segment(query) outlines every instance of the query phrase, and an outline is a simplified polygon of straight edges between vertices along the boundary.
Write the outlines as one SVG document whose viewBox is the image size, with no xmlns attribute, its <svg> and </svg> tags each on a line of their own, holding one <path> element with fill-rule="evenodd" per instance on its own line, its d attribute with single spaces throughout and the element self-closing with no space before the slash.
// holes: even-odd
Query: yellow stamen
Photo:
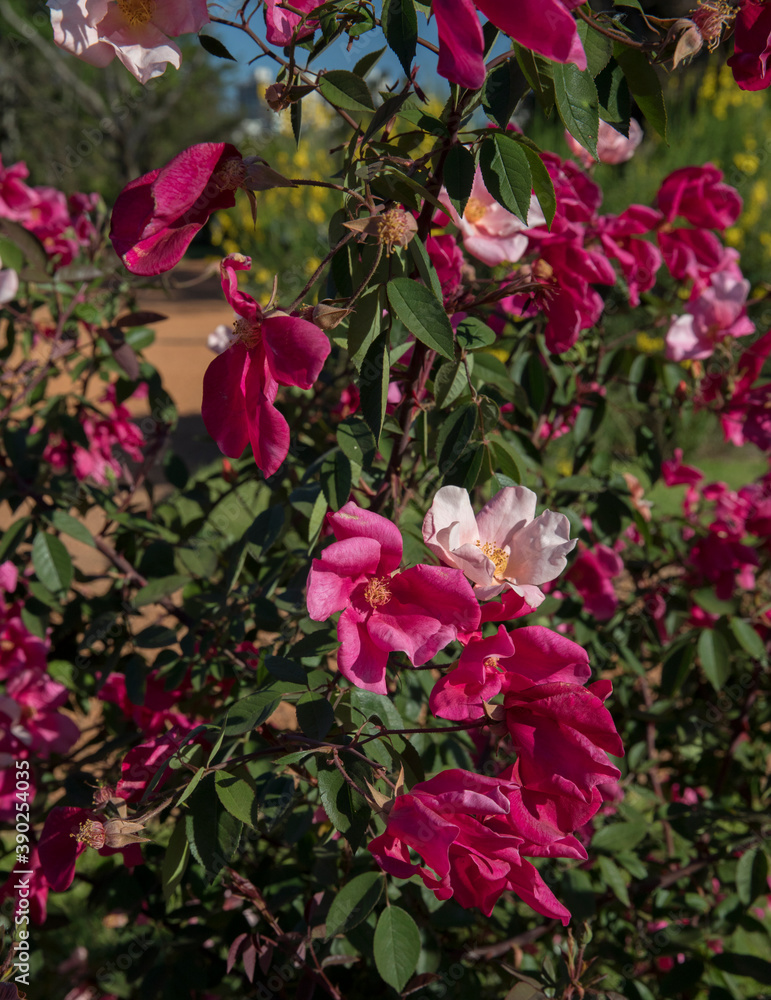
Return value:
<svg viewBox="0 0 771 1000">
<path fill-rule="evenodd" d="M 138 27 L 148 23 L 152 18 L 155 12 L 156 6 L 155 0 L 117 0 L 117 5 L 121 13 L 132 27 Z"/>
<path fill-rule="evenodd" d="M 233 328 L 234 334 L 244 345 L 247 349 L 251 349 L 257 346 L 261 339 L 261 324 L 255 324 L 243 317 L 239 317 L 234 321 Z"/>
<path fill-rule="evenodd" d="M 70 834 L 79 842 L 84 842 L 98 850 L 105 846 L 105 827 L 99 822 L 90 819 L 81 824 L 77 834 Z"/>
<path fill-rule="evenodd" d="M 391 594 L 388 577 L 382 578 L 372 578 L 368 583 L 364 592 L 364 599 L 374 608 L 387 604 L 391 598 Z"/>
<path fill-rule="evenodd" d="M 465 220 L 473 224 L 479 222 L 486 214 L 488 210 L 488 206 L 483 203 L 480 199 L 472 197 L 467 203 L 464 213 Z"/>
<path fill-rule="evenodd" d="M 509 554 L 503 549 L 490 542 L 483 542 L 477 540 L 476 545 L 491 561 L 494 565 L 494 576 L 502 578 L 504 575 L 508 564 Z"/>
</svg>

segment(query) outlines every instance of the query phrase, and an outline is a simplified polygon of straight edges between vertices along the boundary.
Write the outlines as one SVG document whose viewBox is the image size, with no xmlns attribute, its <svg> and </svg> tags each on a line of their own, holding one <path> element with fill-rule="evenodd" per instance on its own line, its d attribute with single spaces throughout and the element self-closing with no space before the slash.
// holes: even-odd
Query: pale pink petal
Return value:
<svg viewBox="0 0 771 1000">
<path fill-rule="evenodd" d="M 514 584 L 526 584 L 538 586 L 554 579 L 564 571 L 567 563 L 567 556 L 576 545 L 576 539 L 569 539 L 570 523 L 565 515 L 547 510 L 527 525 L 509 536 L 508 541 L 511 552 L 505 576 Z"/>
<path fill-rule="evenodd" d="M 477 599 L 486 599 L 500 593 L 504 586 L 494 579 L 495 565 L 477 544 L 468 544 L 453 548 L 451 553 L 452 565 L 459 569 L 479 588 L 494 589 L 496 593 L 486 593 L 483 597 L 481 589 L 476 593 Z"/>
<path fill-rule="evenodd" d="M 108 11 L 108 0 L 48 0 L 47 6 L 51 9 L 51 17 L 55 44 L 94 66 L 103 67 L 109 64 L 115 57 L 115 52 L 112 46 L 101 41 L 96 26 Z"/>
<path fill-rule="evenodd" d="M 510 537 L 534 519 L 537 499 L 536 494 L 523 486 L 515 486 L 502 488 L 482 509 L 477 517 L 478 537 L 484 542 L 489 542 L 499 546 L 507 545 Z"/>
<path fill-rule="evenodd" d="M 17 272 L 11 269 L 0 270 L 0 304 L 8 303 L 16 297 L 19 286 L 19 280 Z"/>
<path fill-rule="evenodd" d="M 167 35 L 176 36 L 188 33 L 198 33 L 204 25 L 208 24 L 210 20 L 206 0 L 157 0 L 152 22 L 163 32 Z"/>
<path fill-rule="evenodd" d="M 469 543 L 473 544 L 478 538 L 476 520 L 468 492 L 460 487 L 447 486 L 439 489 L 425 518 L 423 526 L 423 536 L 425 544 L 441 559 L 450 565 L 454 565 L 450 544 L 459 546 Z M 454 527 L 453 539 L 450 543 L 450 531 Z"/>
</svg>

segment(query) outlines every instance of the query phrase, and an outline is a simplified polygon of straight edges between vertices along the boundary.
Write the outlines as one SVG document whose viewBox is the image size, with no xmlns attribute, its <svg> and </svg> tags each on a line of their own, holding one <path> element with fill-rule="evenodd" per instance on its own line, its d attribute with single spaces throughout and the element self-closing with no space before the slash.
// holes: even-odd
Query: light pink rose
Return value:
<svg viewBox="0 0 771 1000">
<path fill-rule="evenodd" d="M 445 193 L 442 199 L 452 220 L 461 232 L 465 249 L 484 263 L 491 267 L 504 262 L 513 263 L 519 260 L 527 250 L 528 244 L 527 228 L 524 223 L 498 203 L 487 190 L 482 179 L 481 170 L 477 168 L 470 197 L 461 219 Z M 542 226 L 546 223 L 537 199 L 532 196 L 528 216 L 528 226 Z"/>
<path fill-rule="evenodd" d="M 197 32 L 210 20 L 205 0 L 69 0 L 49 0 L 55 44 L 94 66 L 104 67 L 117 57 L 142 84 L 162 74 L 169 62 L 178 69 L 182 61 L 180 49 L 168 37 Z"/>
<path fill-rule="evenodd" d="M 630 119 L 628 138 L 605 121 L 600 120 L 597 144 L 598 160 L 603 163 L 614 165 L 622 163 L 631 159 L 644 136 L 642 128 L 635 119 Z M 587 168 L 595 162 L 594 158 L 566 129 L 565 139 L 574 157 L 578 158 L 582 165 Z"/>
<path fill-rule="evenodd" d="M 545 598 L 539 586 L 554 579 L 565 569 L 568 554 L 577 542 L 569 538 L 569 521 L 564 514 L 547 511 L 535 517 L 536 494 L 522 486 L 504 488 L 475 516 L 467 491 L 456 486 L 445 486 L 438 491 L 424 522 L 423 535 L 426 545 L 448 565 L 461 569 L 474 584 L 476 596 L 482 600 L 495 597 L 509 587 L 536 608 Z"/>
<path fill-rule="evenodd" d="M 718 271 L 711 276 L 709 287 L 700 292 L 695 289 L 695 293 L 688 305 L 688 311 L 673 321 L 666 336 L 666 351 L 669 358 L 675 361 L 687 359 L 704 359 L 711 356 L 717 343 L 725 338 L 746 336 L 754 332 L 755 326 L 746 314 L 745 307 L 751 284 L 736 269 Z"/>
</svg>

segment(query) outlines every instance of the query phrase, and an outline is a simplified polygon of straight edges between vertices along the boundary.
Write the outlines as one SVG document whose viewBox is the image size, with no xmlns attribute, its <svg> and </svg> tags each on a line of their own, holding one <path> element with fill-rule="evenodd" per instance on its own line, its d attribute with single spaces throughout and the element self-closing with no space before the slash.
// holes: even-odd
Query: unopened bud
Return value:
<svg viewBox="0 0 771 1000">
<path fill-rule="evenodd" d="M 291 102 L 290 92 L 290 88 L 281 83 L 274 83 L 265 89 L 265 100 L 271 110 L 278 112 L 283 110 L 290 106 Z"/>
<path fill-rule="evenodd" d="M 704 43 L 705 39 L 697 24 L 693 21 L 685 18 L 679 18 L 673 22 L 668 31 L 664 44 L 665 48 L 675 42 L 675 47 L 673 58 L 673 70 L 681 63 L 688 61 L 700 51 Z"/>
<path fill-rule="evenodd" d="M 94 806 L 106 805 L 115 795 L 115 790 L 114 786 L 108 785 L 102 785 L 95 789 L 93 797 L 93 802 Z"/>
<path fill-rule="evenodd" d="M 279 187 L 294 187 L 293 182 L 271 168 L 265 161 L 258 157 L 249 157 L 244 159 L 245 177 L 242 186 L 248 191 L 261 191 Z"/>
</svg>

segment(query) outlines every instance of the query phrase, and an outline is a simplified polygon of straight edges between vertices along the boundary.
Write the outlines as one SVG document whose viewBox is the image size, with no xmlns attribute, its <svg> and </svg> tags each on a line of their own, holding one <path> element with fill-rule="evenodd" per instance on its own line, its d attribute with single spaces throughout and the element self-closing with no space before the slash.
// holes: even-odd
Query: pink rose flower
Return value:
<svg viewBox="0 0 771 1000">
<path fill-rule="evenodd" d="M 675 362 L 687 359 L 705 359 L 713 354 L 716 344 L 728 337 L 742 337 L 754 332 L 755 326 L 746 314 L 746 302 L 750 289 L 750 283 L 734 270 L 722 270 L 711 275 L 709 287 L 701 291 L 696 288 L 688 305 L 688 312 L 676 318 L 672 323 L 666 335 L 666 356 Z"/>
<path fill-rule="evenodd" d="M 2 269 L 2 260 L 0 257 L 0 305 L 13 301 L 18 292 L 19 284 L 19 280 L 17 272 L 11 269 Z"/>
<path fill-rule="evenodd" d="M 144 863 L 139 843 L 132 843 L 122 848 L 112 848 L 105 846 L 103 825 L 99 816 L 90 810 L 74 807 L 57 806 L 47 815 L 38 846 L 40 866 L 51 889 L 60 893 L 69 888 L 74 878 L 77 859 L 89 845 L 95 847 L 101 856 L 107 856 L 122 852 L 124 863 L 129 867 Z"/>
<path fill-rule="evenodd" d="M 599 621 L 606 621 L 612 617 L 618 605 L 618 599 L 611 580 L 623 572 L 623 562 L 613 550 L 602 544 L 597 544 L 591 549 L 581 546 L 581 551 L 566 575 L 565 579 L 573 584 L 583 600 L 584 608 Z"/>
<path fill-rule="evenodd" d="M 399 572 L 403 549 L 401 534 L 392 522 L 349 501 L 337 512 L 326 516 L 337 540 L 322 551 L 321 559 L 314 559 L 308 580 L 307 604 L 310 617 L 321 622 L 341 610 L 337 631 L 341 646 L 338 652 L 338 669 L 349 681 L 359 687 L 383 694 L 387 693 L 386 668 L 389 652 L 403 651 L 416 667 L 425 663 L 462 633 L 473 631 L 479 627 L 480 610 L 471 588 L 459 570 L 422 564 Z"/>
<path fill-rule="evenodd" d="M 265 14 L 267 30 L 266 39 L 271 45 L 286 46 L 291 42 L 302 19 L 301 15 L 278 6 L 279 0 L 265 0 Z M 291 6 L 305 15 L 321 5 L 318 0 L 293 0 Z M 297 34 L 298 40 L 314 33 L 317 21 L 306 21 L 304 26 Z"/>
<path fill-rule="evenodd" d="M 370 843 L 368 848 L 382 869 L 398 878 L 408 878 L 417 873 L 441 901 L 453 897 L 464 908 L 477 907 L 488 917 L 504 891 L 513 891 L 538 913 L 559 919 L 567 926 L 571 914 L 553 895 L 537 871 L 522 855 L 544 856 L 549 849 L 528 842 L 519 830 L 508 793 L 515 799 L 516 788 L 502 783 L 499 777 L 491 778 L 458 769 L 449 769 L 427 781 L 416 784 L 409 793 L 396 797 L 391 807 L 385 832 Z M 550 856 L 582 856 L 579 845 L 566 844 L 561 852 L 557 847 Z M 424 863 L 411 861 L 410 849 L 419 855 Z M 555 830 L 553 845 L 562 838 Z"/>
<path fill-rule="evenodd" d="M 467 491 L 455 486 L 445 486 L 437 492 L 422 527 L 425 544 L 446 564 L 461 569 L 474 584 L 476 596 L 482 601 L 495 596 L 510 588 L 535 608 L 545 599 L 539 585 L 555 579 L 565 568 L 568 554 L 576 544 L 569 536 L 570 525 L 566 515 L 549 511 L 535 516 L 536 494 L 522 486 L 504 488 L 475 516 Z"/>
<path fill-rule="evenodd" d="M 527 227 L 515 216 L 498 203 L 487 190 L 482 179 L 481 169 L 477 168 L 470 197 L 461 218 L 444 193 L 442 200 L 452 221 L 460 229 L 465 249 L 484 263 L 492 267 L 505 262 L 514 263 L 522 257 L 528 247 Z M 546 223 L 537 200 L 533 195 L 528 215 L 528 226 L 536 226 Z"/>
<path fill-rule="evenodd" d="M 735 188 L 721 182 L 724 174 L 710 162 L 702 166 L 694 166 L 678 169 L 667 176 L 660 187 L 657 197 L 659 207 L 669 222 L 679 215 L 697 228 L 722 230 L 733 224 L 741 213 L 742 200 Z"/>
<path fill-rule="evenodd" d="M 637 148 L 643 140 L 644 134 L 639 122 L 635 119 L 630 119 L 628 137 L 603 120 L 600 120 L 597 142 L 597 155 L 599 162 L 614 165 L 626 162 L 632 158 Z M 580 144 L 569 132 L 565 129 L 565 139 L 572 155 L 578 158 L 584 168 L 590 168 L 595 162 L 593 155 Z"/>
<path fill-rule="evenodd" d="M 75 722 L 58 711 L 68 700 L 67 688 L 53 680 L 40 670 L 29 669 L 13 675 L 6 683 L 6 696 L 0 697 L 0 726 L 11 739 L 14 751 L 28 750 L 45 757 L 66 753 L 78 739 L 79 731 Z"/>
<path fill-rule="evenodd" d="M 204 143 L 190 147 L 177 155 L 164 167 L 151 172 L 130 182 L 117 198 L 112 213 L 110 237 L 116 252 L 120 256 L 128 270 L 135 274 L 154 275 L 168 270 L 180 261 L 193 238 L 214 212 L 235 206 L 235 190 L 245 182 L 246 167 L 239 151 L 230 143 Z"/>
<path fill-rule="evenodd" d="M 317 326 L 305 320 L 279 312 L 265 313 L 252 297 L 238 290 L 237 271 L 251 268 L 251 259 L 240 254 L 231 254 L 221 262 L 222 289 L 227 300 L 237 315 L 234 331 L 239 339 L 225 351 L 213 359 L 204 375 L 202 416 L 207 429 L 225 455 L 231 458 L 239 458 L 247 444 L 251 443 L 256 463 L 266 477 L 275 474 L 286 457 L 290 443 L 289 426 L 274 405 L 279 385 L 309 389 L 317 379 L 330 351 L 329 339 Z"/>
<path fill-rule="evenodd" d="M 94 66 L 105 67 L 117 56 L 126 68 L 143 84 L 152 78 L 162 75 L 168 63 L 180 68 L 181 50 L 167 37 L 198 32 L 209 20 L 206 0 L 116 0 L 115 4 L 107 0 L 48 0 L 47 5 L 50 9 L 55 44 Z"/>
<path fill-rule="evenodd" d="M 702 481 L 704 477 L 703 473 L 695 467 L 683 464 L 683 452 L 682 448 L 675 448 L 673 459 L 663 461 L 661 466 L 662 478 L 667 486 L 684 485 L 695 485 Z"/>
<path fill-rule="evenodd" d="M 627 285 L 631 305 L 636 306 L 640 303 L 640 294 L 651 289 L 655 283 L 657 273 L 662 263 L 662 254 L 654 244 L 636 237 L 656 229 L 662 220 L 661 212 L 641 205 L 632 205 L 618 216 L 604 216 L 599 219 L 597 225 L 603 249 L 608 257 L 617 259 Z"/>
</svg>

